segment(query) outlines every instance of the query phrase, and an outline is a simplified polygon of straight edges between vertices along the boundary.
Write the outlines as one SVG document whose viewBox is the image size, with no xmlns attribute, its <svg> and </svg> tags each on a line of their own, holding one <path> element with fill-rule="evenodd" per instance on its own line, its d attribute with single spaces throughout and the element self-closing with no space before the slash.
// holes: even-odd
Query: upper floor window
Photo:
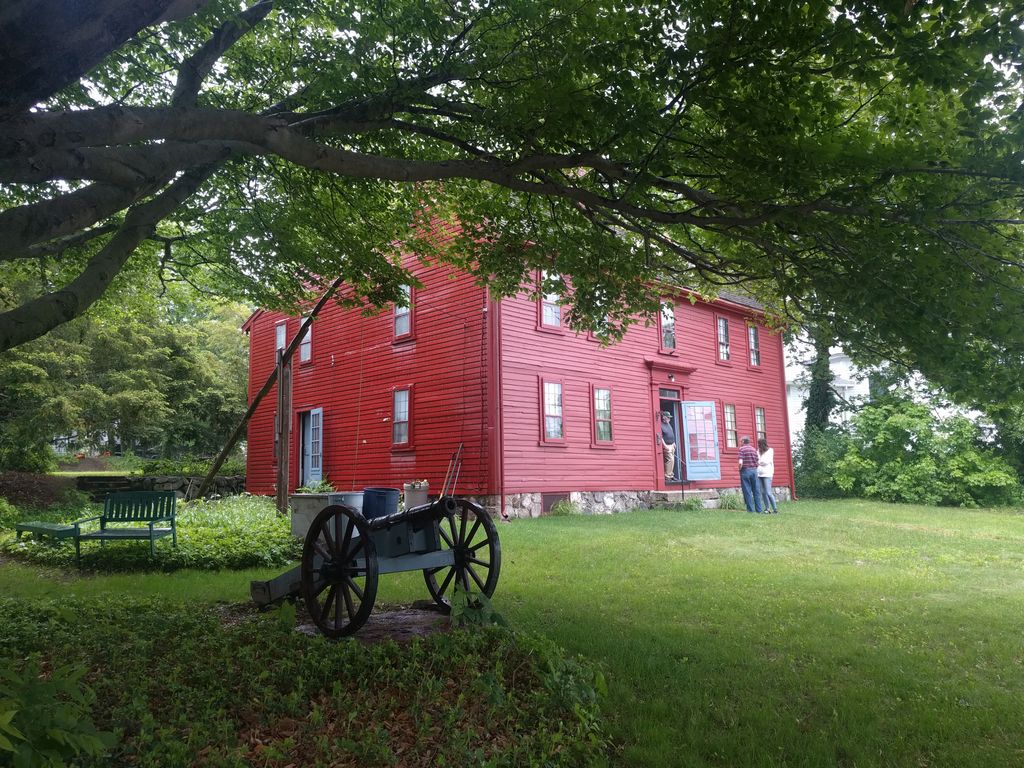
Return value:
<svg viewBox="0 0 1024 768">
<path fill-rule="evenodd" d="M 602 387 L 593 387 L 593 408 L 594 442 L 599 443 L 611 443 L 613 439 L 612 424 L 611 389 Z"/>
<path fill-rule="evenodd" d="M 299 353 L 299 358 L 300 362 L 306 362 L 311 361 L 312 335 L 312 323 L 310 323 L 300 342 Z M 303 318 L 303 322 L 305 322 L 305 318 Z"/>
<path fill-rule="evenodd" d="M 725 439 L 727 448 L 734 448 L 738 446 L 738 433 L 736 415 L 736 408 L 734 404 L 724 404 Z"/>
<path fill-rule="evenodd" d="M 751 325 L 748 328 L 749 365 L 754 366 L 760 366 L 761 362 L 761 358 L 759 344 L 759 330 L 757 326 Z"/>
<path fill-rule="evenodd" d="M 559 441 L 564 439 L 563 418 L 562 387 L 561 381 L 543 381 L 542 385 L 543 409 L 543 436 L 545 441 Z"/>
<path fill-rule="evenodd" d="M 400 446 L 408 446 L 410 442 L 410 389 L 396 389 L 393 393 L 393 405 L 392 438 L 393 445 Z"/>
<path fill-rule="evenodd" d="M 758 440 L 763 439 L 767 439 L 766 422 L 766 418 L 765 409 L 762 407 L 755 407 L 754 411 L 756 436 Z"/>
<path fill-rule="evenodd" d="M 286 322 L 282 321 L 275 326 L 275 351 L 279 351 L 284 350 L 287 344 Z"/>
<path fill-rule="evenodd" d="M 404 305 L 400 304 L 396 304 L 394 308 L 394 335 L 396 339 L 411 335 L 412 329 L 411 294 L 411 286 L 407 285 L 403 285 L 399 288 L 405 299 Z"/>
<path fill-rule="evenodd" d="M 729 339 L 729 323 L 727 318 L 723 317 L 717 317 L 717 335 L 718 357 L 719 361 L 726 361 L 730 360 L 731 355 Z"/>
<path fill-rule="evenodd" d="M 670 301 L 661 301 L 660 321 L 661 349 L 666 350 L 676 350 L 676 332 L 675 309 L 674 303 Z"/>
<path fill-rule="evenodd" d="M 561 295 L 556 291 L 552 291 L 550 285 L 553 276 L 546 271 L 541 271 L 541 325 L 549 327 L 562 327 L 561 304 Z"/>
</svg>

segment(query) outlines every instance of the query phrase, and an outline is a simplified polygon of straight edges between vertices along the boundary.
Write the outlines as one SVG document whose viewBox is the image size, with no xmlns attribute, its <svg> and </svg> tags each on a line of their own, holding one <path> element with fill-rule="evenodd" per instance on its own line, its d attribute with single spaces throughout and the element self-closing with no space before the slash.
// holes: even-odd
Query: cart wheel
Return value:
<svg viewBox="0 0 1024 768">
<path fill-rule="evenodd" d="M 501 561 L 500 544 L 496 527 L 487 512 L 481 506 L 459 498 L 456 502 L 458 508 L 454 513 L 443 517 L 435 523 L 442 550 L 454 550 L 455 564 L 451 566 L 424 569 L 423 573 L 429 592 L 437 604 L 450 609 L 451 604 L 450 597 L 457 582 L 461 590 L 481 592 L 490 598 L 493 594 L 499 577 Z"/>
<path fill-rule="evenodd" d="M 366 519 L 353 509 L 342 505 L 333 505 L 325 508 L 315 517 L 306 535 L 301 564 L 301 587 L 306 606 L 315 624 L 326 637 L 336 638 L 352 634 L 364 624 L 372 610 L 377 590 L 378 564 L 375 548 Z"/>
</svg>

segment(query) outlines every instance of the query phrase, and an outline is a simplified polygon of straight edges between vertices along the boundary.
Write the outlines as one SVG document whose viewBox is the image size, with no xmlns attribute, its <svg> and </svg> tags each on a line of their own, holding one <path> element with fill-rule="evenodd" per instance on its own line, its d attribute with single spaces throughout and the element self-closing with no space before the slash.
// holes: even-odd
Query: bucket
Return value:
<svg viewBox="0 0 1024 768">
<path fill-rule="evenodd" d="M 361 490 L 360 492 L 342 492 L 329 494 L 327 504 L 332 505 L 341 504 L 353 508 L 357 511 L 363 511 L 364 494 Z"/>
<path fill-rule="evenodd" d="M 367 520 L 388 515 L 397 512 L 400 493 L 400 488 L 378 488 L 370 487 L 363 490 L 363 513 Z"/>
<path fill-rule="evenodd" d="M 404 505 L 406 510 L 428 503 L 428 486 L 424 484 L 416 484 L 408 483 L 404 485 Z"/>
</svg>

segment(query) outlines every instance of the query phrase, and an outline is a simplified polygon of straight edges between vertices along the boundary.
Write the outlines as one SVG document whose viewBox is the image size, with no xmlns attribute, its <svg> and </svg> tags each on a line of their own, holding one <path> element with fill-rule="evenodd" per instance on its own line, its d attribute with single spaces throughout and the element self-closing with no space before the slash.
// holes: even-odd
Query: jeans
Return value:
<svg viewBox="0 0 1024 768">
<path fill-rule="evenodd" d="M 758 477 L 758 482 L 759 490 L 763 503 L 763 508 L 766 512 L 769 510 L 774 513 L 778 512 L 776 500 L 773 494 L 772 487 L 773 477 Z"/>
<path fill-rule="evenodd" d="M 740 472 L 741 486 L 745 505 L 748 512 L 762 513 L 762 505 L 758 485 L 757 468 L 743 468 Z"/>
</svg>

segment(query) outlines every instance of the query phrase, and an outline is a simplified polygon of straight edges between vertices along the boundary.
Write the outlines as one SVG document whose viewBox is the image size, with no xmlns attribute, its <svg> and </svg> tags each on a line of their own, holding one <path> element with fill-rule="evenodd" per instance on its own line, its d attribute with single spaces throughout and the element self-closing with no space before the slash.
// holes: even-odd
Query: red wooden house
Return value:
<svg viewBox="0 0 1024 768">
<path fill-rule="evenodd" d="M 453 451 L 463 443 L 463 463 L 456 493 L 474 496 L 508 516 L 538 515 L 559 499 L 568 499 L 593 512 L 647 505 L 683 491 L 714 498 L 719 489 L 738 489 L 737 446 L 742 436 L 765 436 L 775 448 L 775 487 L 786 498 L 793 486 L 781 337 L 767 328 L 755 304 L 739 296 L 692 303 L 686 291 L 666 297 L 658 324 L 631 326 L 620 343 L 604 348 L 595 337 L 568 329 L 556 296 L 496 299 L 468 276 L 443 266 L 424 266 L 410 256 L 408 265 L 423 286 L 410 291 L 411 308 L 392 308 L 370 318 L 331 303 L 321 313 L 293 359 L 292 429 L 289 441 L 292 488 L 324 478 L 341 491 L 427 479 L 433 492 L 440 491 Z M 297 334 L 302 319 L 260 309 L 244 325 L 250 337 L 250 398 L 275 366 L 276 352 Z M 247 485 L 250 493 L 275 493 L 275 398 L 268 396 L 249 424 Z M 659 412 L 669 411 L 679 447 L 671 481 L 665 478 L 659 423 Z"/>
</svg>

